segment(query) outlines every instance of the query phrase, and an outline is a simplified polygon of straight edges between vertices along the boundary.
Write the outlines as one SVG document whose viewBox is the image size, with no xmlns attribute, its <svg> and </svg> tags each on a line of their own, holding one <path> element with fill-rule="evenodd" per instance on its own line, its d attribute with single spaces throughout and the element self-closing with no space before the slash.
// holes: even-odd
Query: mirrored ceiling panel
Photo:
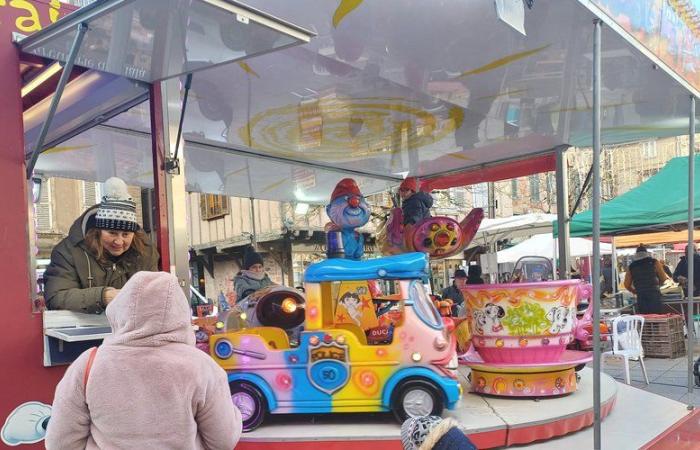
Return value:
<svg viewBox="0 0 700 450">
<path fill-rule="evenodd" d="M 336 184 L 349 175 L 340 170 L 318 168 L 239 154 L 227 149 L 203 145 L 186 141 L 184 150 L 186 187 L 187 191 L 259 199 L 317 204 L 326 204 Z M 44 152 L 37 162 L 35 173 L 49 177 L 59 177 L 93 181 L 103 181 L 112 176 L 118 176 L 131 186 L 153 187 L 153 171 L 150 134 L 141 132 L 130 132 L 108 125 L 99 125 Z M 381 179 L 358 175 L 350 175 L 355 179 L 363 194 L 368 195 L 384 191 L 398 184 L 398 180 L 386 178 Z"/>
<path fill-rule="evenodd" d="M 235 1 L 224 0 L 108 0 L 96 2 L 75 12 L 53 25 L 22 40 L 21 47 L 24 52 L 60 61 L 66 61 L 80 24 L 86 24 L 88 28 L 76 59 L 76 65 L 148 82 L 165 79 L 221 64 L 248 58 L 309 41 L 313 33 Z"/>
<path fill-rule="evenodd" d="M 248 148 L 262 155 L 322 163 L 377 175 L 401 176 L 405 174 L 432 176 L 539 153 L 564 145 L 591 146 L 593 14 L 575 0 L 538 0 L 524 15 L 525 36 L 497 17 L 492 0 L 444 0 L 432 3 L 428 17 L 424 2 L 401 0 L 343 2 L 250 0 L 254 6 L 288 18 L 319 33 L 309 44 L 264 55 L 246 62 L 213 68 L 194 76 L 183 134 L 214 143 Z M 603 29 L 603 141 L 608 144 L 686 133 L 689 94 L 671 77 L 608 26 Z"/>
</svg>

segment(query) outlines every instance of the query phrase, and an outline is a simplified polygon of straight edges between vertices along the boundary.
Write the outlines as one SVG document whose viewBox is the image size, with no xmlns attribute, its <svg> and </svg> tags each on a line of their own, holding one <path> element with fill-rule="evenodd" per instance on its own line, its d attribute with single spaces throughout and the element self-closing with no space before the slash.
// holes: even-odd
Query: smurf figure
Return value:
<svg viewBox="0 0 700 450">
<path fill-rule="evenodd" d="M 343 257 L 347 259 L 359 260 L 363 256 L 364 248 L 364 238 L 356 229 L 366 224 L 370 217 L 370 209 L 355 181 L 348 177 L 338 182 L 331 196 L 330 204 L 326 206 L 326 211 L 331 221 L 325 228 L 327 235 L 327 257 Z"/>
</svg>

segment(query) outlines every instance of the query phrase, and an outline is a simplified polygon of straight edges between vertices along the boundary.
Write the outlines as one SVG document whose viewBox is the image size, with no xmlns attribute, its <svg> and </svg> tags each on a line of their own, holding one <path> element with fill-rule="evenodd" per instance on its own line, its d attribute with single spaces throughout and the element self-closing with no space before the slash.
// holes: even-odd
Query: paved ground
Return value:
<svg viewBox="0 0 700 450">
<path fill-rule="evenodd" d="M 688 381 L 687 374 L 687 356 L 680 357 L 682 358 L 670 359 L 644 358 L 650 385 L 645 384 L 639 362 L 630 361 L 631 386 L 663 396 L 667 398 L 700 407 L 700 387 L 694 385 L 693 394 L 689 395 L 687 385 Z M 610 360 L 603 362 L 602 370 L 621 382 L 624 382 L 624 366 L 622 361 Z M 694 354 L 694 361 L 700 356 L 700 344 L 696 344 Z"/>
</svg>

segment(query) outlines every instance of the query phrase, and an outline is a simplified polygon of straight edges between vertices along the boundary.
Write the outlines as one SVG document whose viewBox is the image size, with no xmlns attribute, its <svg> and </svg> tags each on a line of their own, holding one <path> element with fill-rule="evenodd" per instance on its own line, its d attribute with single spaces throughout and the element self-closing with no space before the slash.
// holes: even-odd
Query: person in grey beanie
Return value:
<svg viewBox="0 0 700 450">
<path fill-rule="evenodd" d="M 243 259 L 243 265 L 242 270 L 238 273 L 234 279 L 234 289 L 236 293 L 236 301 L 239 302 L 255 291 L 269 286 L 274 284 L 269 277 L 264 268 L 264 262 L 262 256 L 254 250 L 252 246 L 246 248 Z"/>
</svg>

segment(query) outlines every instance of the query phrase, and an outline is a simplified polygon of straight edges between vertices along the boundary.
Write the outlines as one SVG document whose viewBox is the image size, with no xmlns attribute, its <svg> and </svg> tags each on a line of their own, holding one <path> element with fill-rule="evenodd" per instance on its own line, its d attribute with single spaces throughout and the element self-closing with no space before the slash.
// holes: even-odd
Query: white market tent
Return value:
<svg viewBox="0 0 700 450">
<path fill-rule="evenodd" d="M 534 213 L 508 217 L 491 219 L 489 218 L 483 220 L 472 242 L 472 245 L 488 245 L 498 240 L 507 239 L 529 237 L 534 235 L 551 231 L 552 223 L 557 218 L 556 214 Z"/>
<path fill-rule="evenodd" d="M 556 252 L 556 241 L 551 232 L 544 234 L 538 234 L 510 248 L 497 252 L 497 260 L 499 264 L 506 263 L 514 263 L 523 256 L 540 256 L 552 259 Z M 570 238 L 570 247 L 571 257 L 578 257 L 591 256 L 593 253 L 593 245 L 592 241 L 582 238 Z M 600 243 L 601 254 L 610 254 L 612 251 L 612 244 Z"/>
</svg>

